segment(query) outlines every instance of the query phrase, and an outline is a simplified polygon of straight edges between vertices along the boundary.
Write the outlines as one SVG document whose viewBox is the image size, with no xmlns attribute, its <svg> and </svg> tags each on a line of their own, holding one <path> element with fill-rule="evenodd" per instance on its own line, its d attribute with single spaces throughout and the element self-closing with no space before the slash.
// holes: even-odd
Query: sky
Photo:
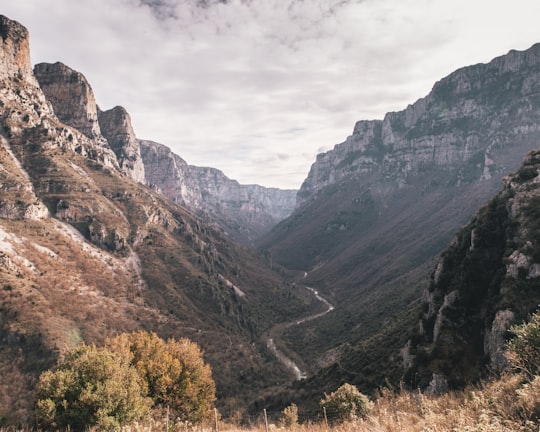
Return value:
<svg viewBox="0 0 540 432">
<path fill-rule="evenodd" d="M 25 25 L 30 33 L 32 63 L 60 61 L 83 74 L 92 86 L 99 107 L 104 111 L 120 104 L 128 111 L 137 137 L 163 143 L 192 165 L 214 167 L 241 183 L 288 189 L 299 188 L 318 154 L 345 140 L 358 120 L 382 119 L 387 112 L 401 110 L 428 94 L 435 82 L 460 67 L 488 61 L 513 49 L 523 50 L 540 41 L 540 0 L 75 0 L 0 0 L 0 13 Z"/>
</svg>

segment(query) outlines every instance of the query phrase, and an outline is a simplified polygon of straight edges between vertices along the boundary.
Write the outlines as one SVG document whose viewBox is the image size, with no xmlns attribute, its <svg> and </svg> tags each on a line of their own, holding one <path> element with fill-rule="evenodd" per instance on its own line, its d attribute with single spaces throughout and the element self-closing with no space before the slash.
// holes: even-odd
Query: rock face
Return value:
<svg viewBox="0 0 540 432">
<path fill-rule="evenodd" d="M 189 165 L 167 147 L 155 142 L 140 140 L 141 152 L 145 167 L 147 183 L 156 186 L 167 198 L 196 210 L 200 215 L 223 229 L 234 239 L 244 244 L 250 244 L 278 222 L 288 216 L 294 208 L 296 200 L 296 191 L 262 187 L 257 185 L 243 185 L 225 176 L 219 169 Z"/>
<path fill-rule="evenodd" d="M 539 129 L 537 95 L 540 85 L 540 44 L 536 44 L 525 52 L 513 51 L 490 62 L 460 69 L 435 84 L 430 94 L 402 111 L 387 114 L 382 121 L 360 121 L 356 124 L 352 135 L 329 152 L 319 155 L 301 189 L 299 195 L 301 201 L 308 199 L 324 187 L 363 173 L 378 172 L 384 177 L 406 185 L 408 175 L 427 169 L 453 170 L 457 175 L 456 181 L 467 181 L 488 178 L 495 173 L 507 170 L 510 166 L 492 159 L 501 148 L 518 145 L 529 137 L 538 135 Z M 463 170 L 468 164 L 480 169 L 481 176 L 472 173 Z"/>
<path fill-rule="evenodd" d="M 107 111 L 100 111 L 97 105 L 92 88 L 83 75 L 61 63 L 57 62 L 53 64 L 43 63 L 37 64 L 34 68 L 34 73 L 43 91 L 50 102 L 59 120 L 79 131 L 94 142 L 104 148 L 112 149 L 116 157 L 116 162 L 124 173 L 134 180 L 143 183 L 145 182 L 144 167 L 140 154 L 140 150 L 131 123 L 130 117 L 124 108 L 119 106 Z"/>
<path fill-rule="evenodd" d="M 0 79 L 13 78 L 18 78 L 35 84 L 35 79 L 32 73 L 32 68 L 30 60 L 29 39 L 28 32 L 25 27 L 15 22 L 4 16 L 0 16 L 0 36 L 1 40 L 0 61 Z"/>
<path fill-rule="evenodd" d="M 131 119 L 128 113 L 123 107 L 118 106 L 106 111 L 98 111 L 99 126 L 103 135 L 116 155 L 121 169 L 133 179 L 141 183 L 145 184 L 145 171 L 143 162 L 140 152 L 140 147 L 131 124 Z"/>
<path fill-rule="evenodd" d="M 60 63 L 42 63 L 35 66 L 34 72 L 47 98 L 51 103 L 55 113 L 61 121 L 82 132 L 85 136 L 102 147 L 113 151 L 121 171 L 136 181 L 156 186 L 167 197 L 180 204 L 190 207 L 211 223 L 223 229 L 234 239 L 245 244 L 250 244 L 273 226 L 292 212 L 295 204 L 296 191 L 264 188 L 256 185 L 241 185 L 225 176 L 221 171 L 211 168 L 203 168 L 191 166 L 164 146 L 148 141 L 138 141 L 131 125 L 131 118 L 125 109 L 119 106 L 106 111 L 99 110 L 91 87 L 83 75 Z"/>
<path fill-rule="evenodd" d="M 505 179 L 503 190 L 475 215 L 468 225 L 459 232 L 448 249 L 443 254 L 432 275 L 430 284 L 424 293 L 423 314 L 417 333 L 409 344 L 408 354 L 416 358 L 408 369 L 407 378 L 412 385 L 423 387 L 435 376 L 443 377 L 453 388 L 476 380 L 488 370 L 501 372 L 507 365 L 504 354 L 507 332 L 511 325 L 523 321 L 529 313 L 534 312 L 540 303 L 540 274 L 536 271 L 540 265 L 540 176 L 540 150 L 531 152 L 518 172 Z"/>
<path fill-rule="evenodd" d="M 102 137 L 99 125 L 96 101 L 91 87 L 84 76 L 80 73 L 59 62 L 53 64 L 45 63 L 37 64 L 34 68 L 34 74 L 39 82 L 41 88 L 52 105 L 55 113 L 59 120 L 68 125 L 78 130 L 91 139 L 101 139 Z"/>
</svg>

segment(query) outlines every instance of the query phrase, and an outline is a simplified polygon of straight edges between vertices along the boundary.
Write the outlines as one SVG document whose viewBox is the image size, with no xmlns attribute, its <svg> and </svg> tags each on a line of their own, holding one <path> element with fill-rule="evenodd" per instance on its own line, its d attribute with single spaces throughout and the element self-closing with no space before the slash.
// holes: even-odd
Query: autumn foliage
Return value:
<svg viewBox="0 0 540 432">
<path fill-rule="evenodd" d="M 148 394 L 152 399 L 155 406 L 169 407 L 180 420 L 189 421 L 197 423 L 212 416 L 215 397 L 215 385 L 212 378 L 210 366 L 204 363 L 201 351 L 198 345 L 186 338 L 178 340 L 172 339 L 165 341 L 155 334 L 142 332 L 123 334 L 107 341 L 106 345 L 113 351 L 125 354 L 131 357 L 131 364 L 137 371 L 144 381 Z"/>
<path fill-rule="evenodd" d="M 122 334 L 107 341 L 104 347 L 82 345 L 67 353 L 55 370 L 43 372 L 36 387 L 36 417 L 40 426 L 48 430 L 67 429 L 78 431 L 94 427 L 100 430 L 112 430 L 148 417 L 152 409 L 167 408 L 177 420 L 199 423 L 211 415 L 215 398 L 215 387 L 210 368 L 204 361 L 198 345 L 186 339 L 164 341 L 154 333 L 139 332 L 130 334 Z"/>
</svg>

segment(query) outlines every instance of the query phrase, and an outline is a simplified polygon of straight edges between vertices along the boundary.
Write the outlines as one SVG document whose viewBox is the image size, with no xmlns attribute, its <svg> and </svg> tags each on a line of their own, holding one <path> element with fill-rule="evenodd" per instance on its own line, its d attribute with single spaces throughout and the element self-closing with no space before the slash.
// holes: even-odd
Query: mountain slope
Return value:
<svg viewBox="0 0 540 432">
<path fill-rule="evenodd" d="M 484 207 L 478 211 L 469 223 L 457 234 L 452 243 L 443 253 L 431 277 L 430 286 L 424 291 L 423 312 L 416 334 L 409 343 L 404 356 L 408 367 L 407 378 L 412 385 L 424 387 L 430 385 L 433 392 L 441 388 L 461 386 L 476 379 L 489 371 L 501 372 L 508 365 L 504 354 L 508 328 L 512 325 L 521 322 L 540 305 L 540 150 L 530 153 L 520 169 L 514 174 L 505 178 L 503 190 Z"/>
<path fill-rule="evenodd" d="M 540 45 L 536 45 L 524 52 L 513 51 L 488 63 L 463 68 L 436 83 L 431 93 L 400 112 L 388 113 L 383 120 L 361 121 L 356 124 L 352 135 L 329 152 L 319 155 L 298 195 L 299 205 L 293 214 L 279 224 L 258 245 L 278 263 L 305 277 L 302 282 L 316 287 L 336 305 L 336 309 L 319 320 L 291 328 L 287 335 L 290 348 L 294 345 L 306 362 L 305 367 L 314 371 L 336 359 L 336 353 L 347 351 L 347 346 L 367 339 L 409 308 L 417 307 L 419 297 L 429 282 L 428 276 L 437 256 L 449 242 L 458 228 L 499 189 L 501 179 L 506 173 L 517 170 L 525 154 L 540 143 Z"/>
<path fill-rule="evenodd" d="M 99 342 L 120 332 L 141 329 L 156 331 L 161 336 L 188 337 L 200 344 L 205 352 L 205 358 L 213 367 L 220 403 L 225 404 L 233 397 L 240 405 L 264 388 L 288 381 L 291 377 L 267 349 L 261 335 L 275 324 L 304 314 L 311 308 L 310 299 L 286 283 L 261 260 L 200 220 L 190 212 L 136 181 L 140 172 L 122 158 L 137 163 L 137 155 L 114 151 L 108 139 L 129 149 L 133 141 L 121 131 L 129 130 L 128 119 L 122 112 L 110 116 L 104 129 L 90 87 L 83 76 L 62 65 L 38 66 L 40 81 L 48 88 L 45 94 L 33 74 L 28 47 L 28 31 L 20 24 L 0 16 L 0 302 L 0 415 L 17 422 L 28 415 L 32 400 L 30 392 L 40 371 L 53 365 L 61 352 L 80 341 Z M 73 108 L 62 114 L 63 121 L 55 114 L 67 97 Z"/>
</svg>

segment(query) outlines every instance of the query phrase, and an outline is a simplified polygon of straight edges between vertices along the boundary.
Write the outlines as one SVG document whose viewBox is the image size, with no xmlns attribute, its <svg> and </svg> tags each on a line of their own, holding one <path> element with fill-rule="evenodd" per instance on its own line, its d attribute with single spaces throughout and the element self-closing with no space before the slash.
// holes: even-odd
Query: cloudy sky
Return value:
<svg viewBox="0 0 540 432">
<path fill-rule="evenodd" d="M 191 164 L 219 168 L 228 176 L 241 182 L 281 188 L 299 188 L 318 152 L 329 150 L 349 136 L 356 120 L 382 118 L 386 112 L 401 110 L 429 92 L 434 82 L 462 66 L 488 61 L 513 49 L 523 50 L 540 41 L 540 0 L 75 0 L 0 0 L 0 13 L 20 22 L 30 30 L 33 63 L 60 61 L 83 73 L 91 84 L 100 107 L 105 110 L 121 104 L 129 111 L 137 137 L 164 143 Z"/>
</svg>

